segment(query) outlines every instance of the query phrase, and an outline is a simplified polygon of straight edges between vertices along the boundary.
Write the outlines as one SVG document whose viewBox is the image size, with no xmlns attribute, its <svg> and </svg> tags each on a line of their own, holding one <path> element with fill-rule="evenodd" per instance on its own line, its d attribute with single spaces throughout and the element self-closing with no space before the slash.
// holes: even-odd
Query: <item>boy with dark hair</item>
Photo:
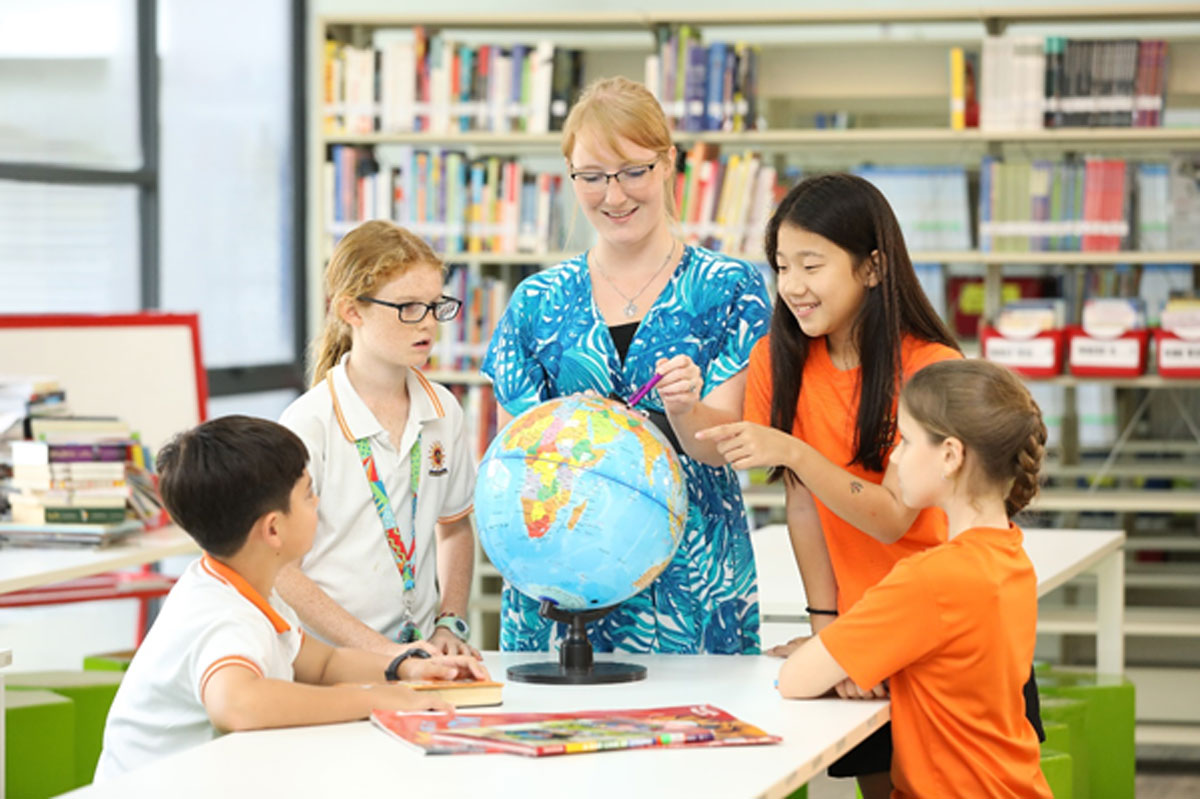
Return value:
<svg viewBox="0 0 1200 799">
<path fill-rule="evenodd" d="M 387 682 L 402 679 L 488 678 L 485 668 L 470 656 L 431 657 L 421 649 L 411 649 L 394 658 L 353 649 L 335 648 L 302 633 L 295 613 L 273 591 L 279 569 L 300 559 L 310 548 L 317 524 L 317 502 L 306 467 L 307 451 L 298 436 L 274 422 L 242 416 L 227 416 L 205 423 L 176 437 L 159 453 L 160 490 L 171 517 L 206 551 L 179 579 L 130 666 L 110 710 L 95 779 L 101 781 L 165 755 L 210 740 L 220 732 L 364 719 L 373 710 L 450 710 L 450 705 Z"/>
</svg>

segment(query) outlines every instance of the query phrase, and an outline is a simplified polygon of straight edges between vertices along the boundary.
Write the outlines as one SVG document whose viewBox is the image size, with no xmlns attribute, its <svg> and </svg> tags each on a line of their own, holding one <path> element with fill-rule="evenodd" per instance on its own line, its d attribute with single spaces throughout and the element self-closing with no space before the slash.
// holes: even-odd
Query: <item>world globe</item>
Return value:
<svg viewBox="0 0 1200 799">
<path fill-rule="evenodd" d="M 513 587 L 534 600 L 548 600 L 561 609 L 573 611 L 594 610 L 617 604 L 647 587 L 669 563 L 680 542 L 687 513 L 687 494 L 679 459 L 666 437 L 650 422 L 618 401 L 591 396 L 574 395 L 545 402 L 514 418 L 493 441 L 481 461 L 475 495 L 475 517 L 480 541 L 490 560 Z"/>
</svg>

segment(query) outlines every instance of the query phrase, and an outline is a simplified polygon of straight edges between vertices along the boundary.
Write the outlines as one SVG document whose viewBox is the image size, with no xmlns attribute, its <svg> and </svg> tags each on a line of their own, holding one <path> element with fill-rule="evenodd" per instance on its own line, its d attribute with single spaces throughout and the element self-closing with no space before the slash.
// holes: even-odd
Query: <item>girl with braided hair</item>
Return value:
<svg viewBox="0 0 1200 799">
<path fill-rule="evenodd" d="M 1022 545 L 1022 532 L 1010 519 L 1034 497 L 1047 434 L 1040 411 L 1024 385 L 1005 368 L 980 360 L 948 360 L 924 367 L 907 382 L 901 393 L 898 415 L 900 442 L 891 455 L 904 505 L 913 508 L 937 507 L 946 514 L 948 542 L 903 559 L 853 607 L 788 656 L 780 672 L 779 691 L 786 697 L 816 697 L 847 677 L 865 687 L 889 678 L 894 746 L 892 768 L 893 796 L 1051 797 L 1040 767 L 1038 737 L 1026 718 L 1021 692 L 1035 647 L 1037 605 L 1036 576 Z"/>
<path fill-rule="evenodd" d="M 805 177 L 780 201 L 765 230 L 764 249 L 775 271 L 778 290 L 769 333 L 754 346 L 747 371 L 743 421 L 711 427 L 694 436 L 737 469 L 765 466 L 784 478 L 788 530 L 804 585 L 814 634 L 848 611 L 902 559 L 947 541 L 945 516 L 935 508 L 921 509 L 903 502 L 889 454 L 896 442 L 897 401 L 903 383 L 928 364 L 962 358 L 957 345 L 918 284 L 899 224 L 885 196 L 869 182 L 851 174 L 833 173 Z M 856 777 L 864 799 L 879 799 L 891 795 L 892 733 L 887 724 L 828 767 L 831 777 Z M 834 687 L 840 697 L 855 699 L 886 696 L 884 683 L 861 687 L 846 679 Z M 1024 689 L 1031 724 L 1041 737 L 1036 686 L 1031 675 Z M 767 654 L 786 656 L 806 638 L 767 649 Z M 683 446 L 695 446 L 683 435 Z"/>
</svg>

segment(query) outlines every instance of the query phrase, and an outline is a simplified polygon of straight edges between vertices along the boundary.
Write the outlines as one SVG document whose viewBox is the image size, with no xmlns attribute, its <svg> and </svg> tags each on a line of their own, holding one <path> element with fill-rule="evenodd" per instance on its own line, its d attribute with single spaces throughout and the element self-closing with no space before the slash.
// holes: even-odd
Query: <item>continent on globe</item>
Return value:
<svg viewBox="0 0 1200 799">
<path fill-rule="evenodd" d="M 678 457 L 666 438 L 652 423 L 620 402 L 604 398 L 578 395 L 548 400 L 515 418 L 501 431 L 482 458 L 476 490 L 475 516 L 482 546 L 497 569 L 518 590 L 536 600 L 548 599 L 568 611 L 614 606 L 647 587 L 668 564 L 679 545 L 687 515 L 687 491 Z"/>
</svg>

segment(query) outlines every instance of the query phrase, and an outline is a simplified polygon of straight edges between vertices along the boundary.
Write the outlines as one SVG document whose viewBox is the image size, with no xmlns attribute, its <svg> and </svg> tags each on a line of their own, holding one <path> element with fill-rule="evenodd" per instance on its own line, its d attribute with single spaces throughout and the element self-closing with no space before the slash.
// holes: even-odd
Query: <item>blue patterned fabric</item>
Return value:
<svg viewBox="0 0 1200 799">
<path fill-rule="evenodd" d="M 482 369 L 493 380 L 496 399 L 514 417 L 544 400 L 591 389 L 602 395 L 629 396 L 653 375 L 656 360 L 686 353 L 703 370 L 705 394 L 746 367 L 753 344 L 767 331 L 771 305 L 762 276 L 753 265 L 700 248 L 687 247 L 670 281 L 641 322 L 622 364 L 592 293 L 585 253 L 526 279 L 519 285 L 493 336 Z M 650 587 L 589 626 L 589 636 L 596 651 L 687 653 L 758 653 L 760 648 L 756 574 L 744 507 L 734 470 L 707 466 L 680 454 L 688 485 L 689 508 L 685 536 L 672 562 Z M 566 625 L 547 621 L 538 614 L 538 603 L 505 584 L 502 596 L 500 647 L 507 651 L 548 651 L 565 637 Z M 642 409 L 664 411 L 656 391 L 638 403 Z"/>
</svg>

